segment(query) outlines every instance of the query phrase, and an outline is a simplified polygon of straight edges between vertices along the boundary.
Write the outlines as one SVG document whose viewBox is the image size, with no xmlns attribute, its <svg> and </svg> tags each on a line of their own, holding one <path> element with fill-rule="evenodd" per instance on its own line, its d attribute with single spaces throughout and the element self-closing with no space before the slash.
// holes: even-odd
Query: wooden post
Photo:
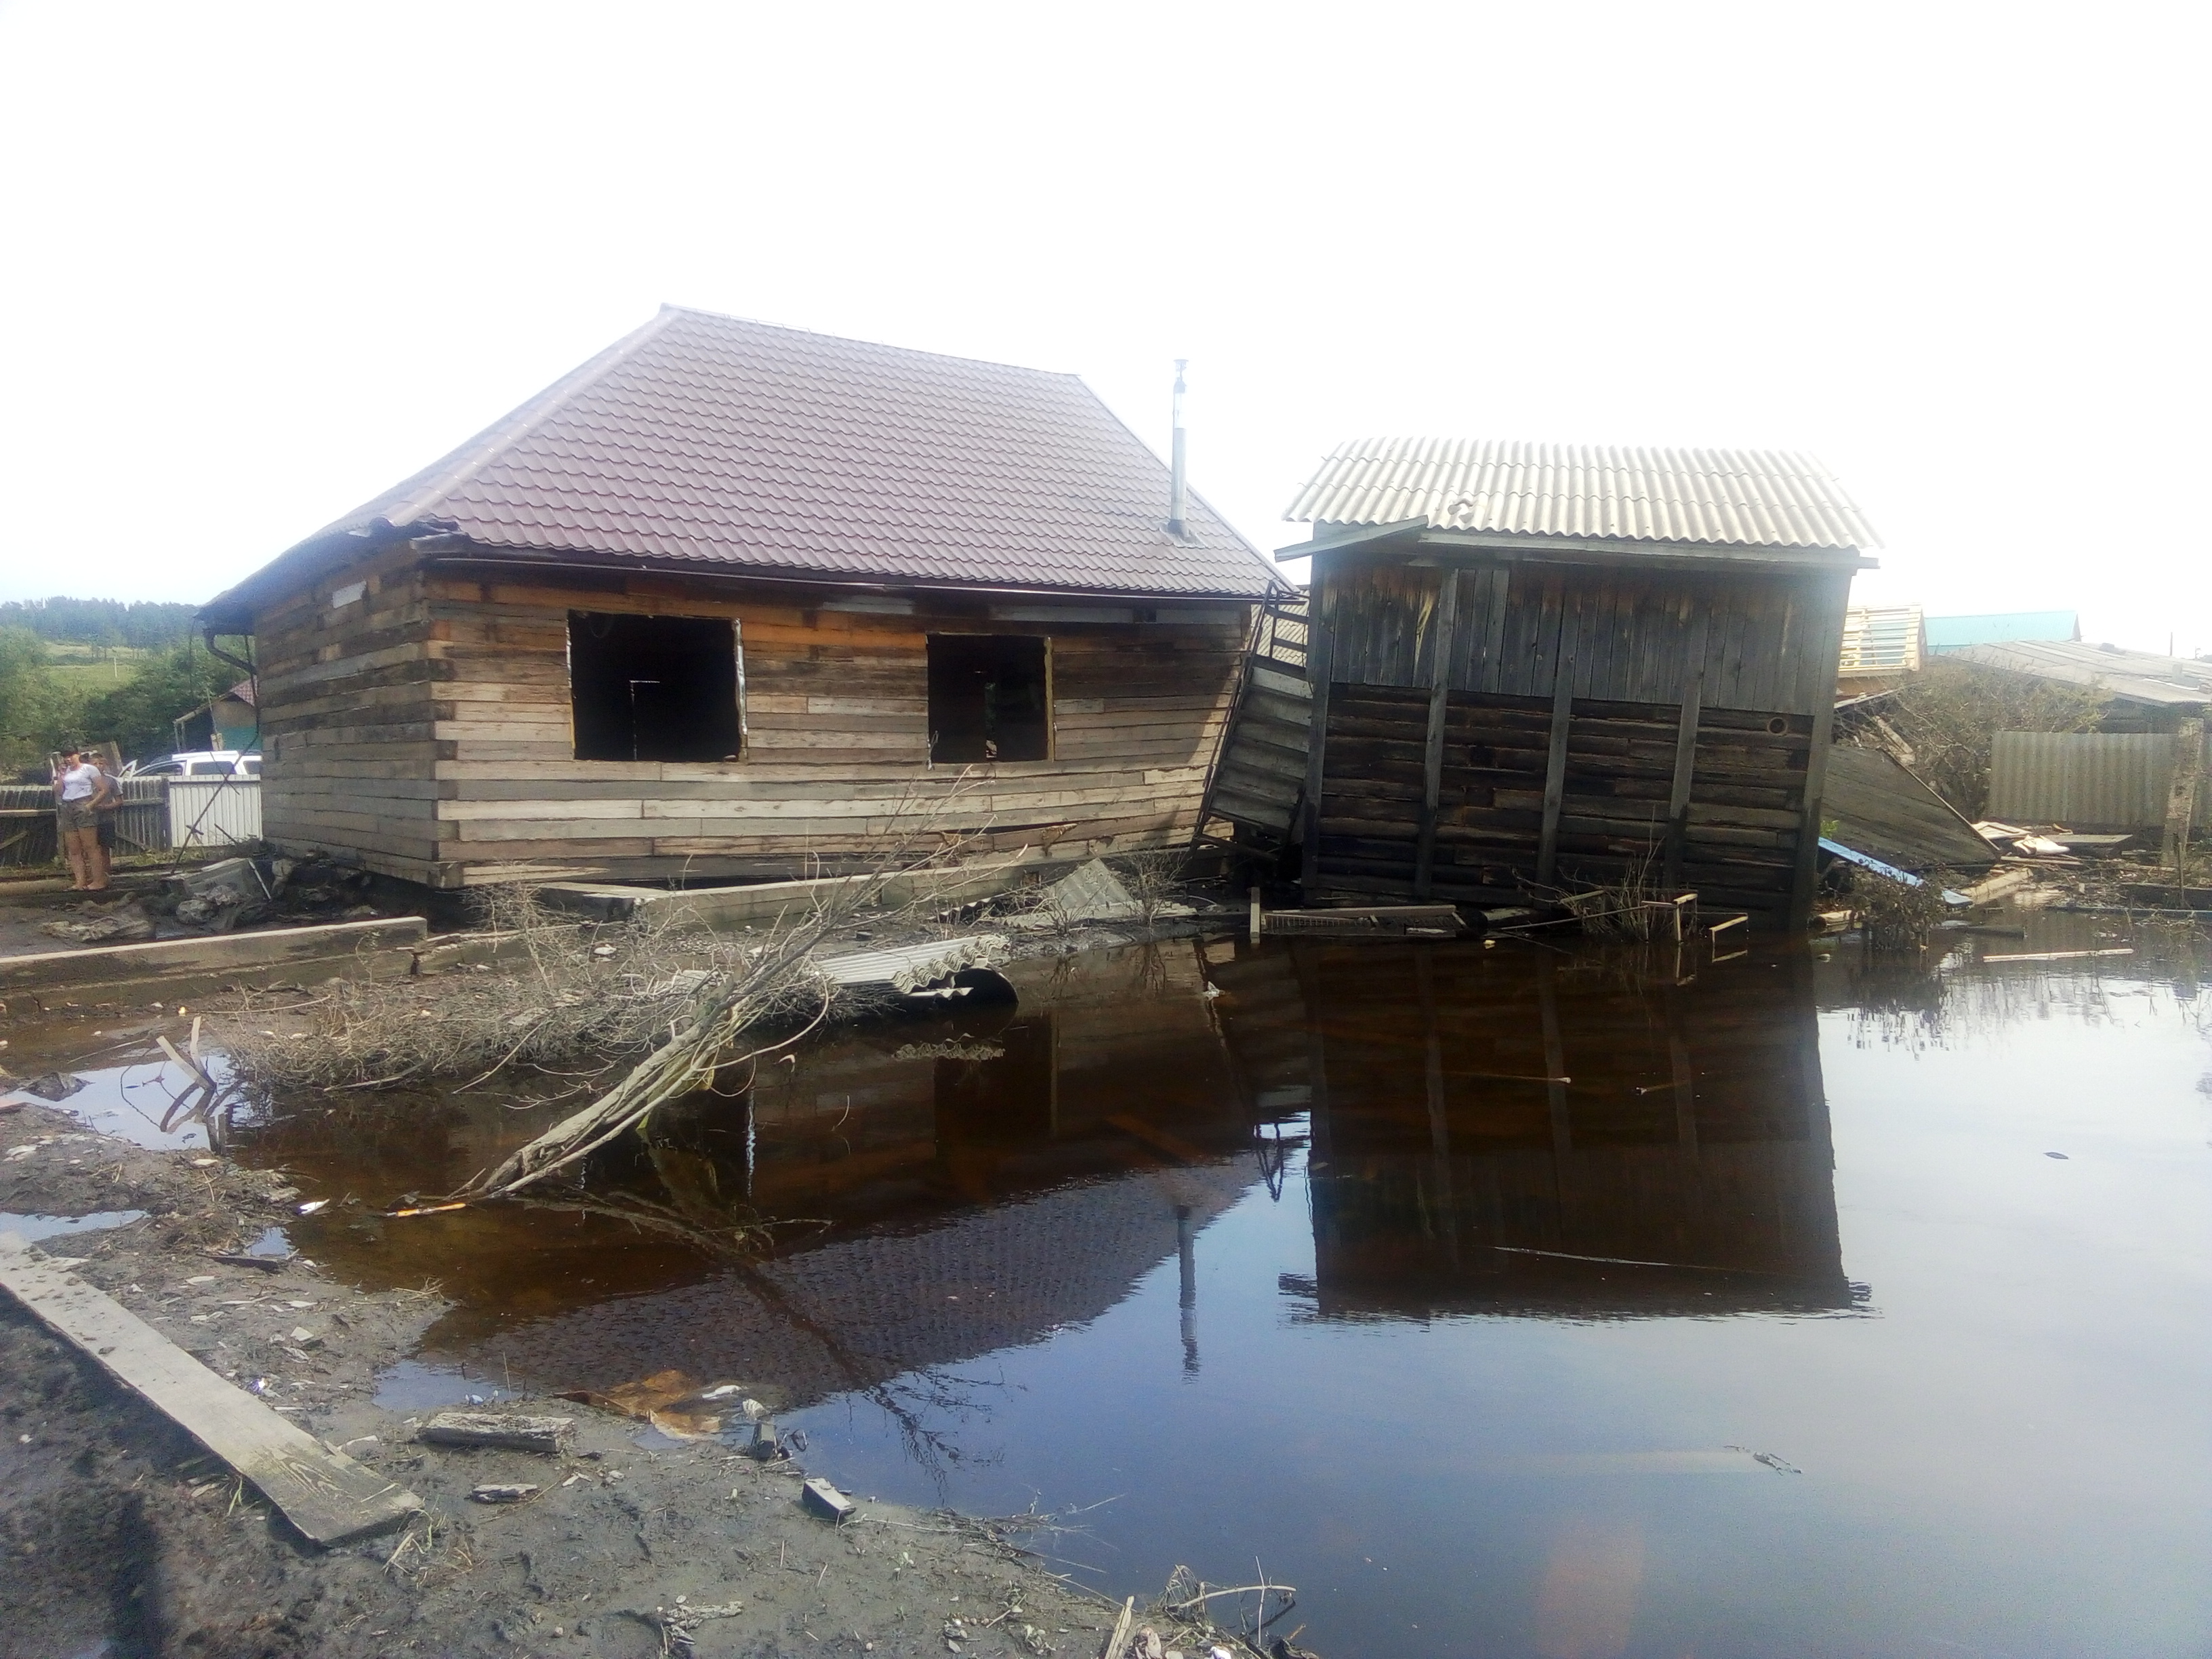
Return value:
<svg viewBox="0 0 2212 1659">
<path fill-rule="evenodd" d="M 2186 907 L 2186 855 L 2195 800 L 2202 775 L 2204 744 L 2204 722 L 2200 717 L 2181 720 L 2174 739 L 2173 759 L 2161 847 L 2162 860 L 2172 862 L 2180 903 Z"/>
<path fill-rule="evenodd" d="M 1425 738 L 1424 800 L 1419 824 L 1413 895 L 1424 899 L 1432 896 L 1434 848 L 1439 807 L 1451 658 L 1454 647 L 1459 573 L 1448 568 L 1441 573 L 1440 592 L 1435 613 L 1430 698 Z"/>
<path fill-rule="evenodd" d="M 1826 673 L 1815 683 L 1818 698 L 1814 715 L 1794 884 L 1787 924 L 1792 933 L 1802 936 L 1807 928 L 1812 909 L 1818 872 L 1817 853 L 1820 830 L 1820 811 L 1832 731 L 1837 667 L 1840 655 L 1840 627 L 1850 578 L 1848 573 L 1830 578 L 1831 591 L 1822 596 L 1821 616 L 1832 618 L 1834 647 L 1825 653 Z"/>
<path fill-rule="evenodd" d="M 1666 806 L 1666 891 L 1671 895 L 1681 890 L 1681 868 L 1690 839 L 1690 780 L 1697 770 L 1697 725 L 1705 711 L 1705 623 L 1712 613 L 1707 599 L 1698 595 L 1698 613 L 1690 619 L 1690 679 L 1681 691 L 1681 726 L 1674 736 L 1674 787 L 1668 793 Z"/>
<path fill-rule="evenodd" d="M 1331 676 L 1333 670 L 1333 632 L 1324 609 L 1327 594 L 1322 559 L 1316 556 L 1309 578 L 1307 669 L 1311 698 L 1305 789 L 1301 880 L 1302 889 L 1317 885 L 1322 874 L 1320 860 L 1321 817 Z"/>
<path fill-rule="evenodd" d="M 1559 824 L 1562 811 L 1569 736 L 1571 720 L 1574 669 L 1572 624 L 1570 620 L 1571 597 L 1564 595 L 1548 750 L 1536 881 L 1541 885 L 1553 884 L 1556 872 Z"/>
</svg>

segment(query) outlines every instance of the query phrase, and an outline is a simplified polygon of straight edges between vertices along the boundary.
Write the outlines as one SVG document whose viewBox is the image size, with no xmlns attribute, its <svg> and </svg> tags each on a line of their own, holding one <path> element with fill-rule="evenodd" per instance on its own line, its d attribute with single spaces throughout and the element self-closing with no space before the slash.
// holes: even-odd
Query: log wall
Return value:
<svg viewBox="0 0 2212 1659">
<path fill-rule="evenodd" d="M 258 619 L 269 839 L 289 849 L 342 853 L 386 872 L 442 887 L 550 876 L 786 878 L 866 862 L 891 835 L 971 834 L 980 851 L 1041 844 L 1101 852 L 1158 844 L 1188 833 L 1238 671 L 1248 614 L 1242 607 L 1154 611 L 1158 622 L 1085 621 L 1082 605 L 1037 609 L 1070 620 L 995 619 L 986 604 L 917 597 L 915 615 L 840 611 L 834 598 L 660 576 L 481 574 L 434 568 L 371 572 L 364 599 L 334 611 L 323 591 Z M 734 617 L 741 634 L 747 731 L 743 760 L 714 763 L 575 760 L 566 661 L 569 611 Z M 939 631 L 1042 635 L 1050 640 L 1054 733 L 1051 759 L 961 767 L 929 763 L 926 635 Z"/>
</svg>

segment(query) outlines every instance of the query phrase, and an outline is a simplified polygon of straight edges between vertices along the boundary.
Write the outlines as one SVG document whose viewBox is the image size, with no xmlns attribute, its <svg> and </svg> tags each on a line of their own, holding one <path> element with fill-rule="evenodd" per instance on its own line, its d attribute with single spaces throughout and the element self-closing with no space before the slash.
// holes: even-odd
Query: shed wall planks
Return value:
<svg viewBox="0 0 2212 1659">
<path fill-rule="evenodd" d="M 1439 898 L 1508 897 L 1524 880 L 1613 884 L 1678 859 L 1682 882 L 1716 902 L 1778 916 L 1801 904 L 1808 884 L 1808 783 L 1816 738 L 1824 742 L 1849 580 L 1847 572 L 1638 568 L 1510 562 L 1437 568 L 1366 560 L 1322 573 L 1326 608 L 1337 629 L 1327 702 L 1318 837 L 1308 884 L 1324 891 L 1411 892 L 1418 884 L 1421 744 L 1429 669 L 1442 642 L 1447 691 L 1433 851 L 1426 874 Z M 1555 707 L 1565 722 L 1565 758 L 1547 833 L 1547 761 Z M 1668 848 L 1670 805 L 1682 807 L 1678 847 Z M 1684 702 L 1699 708 L 1685 727 Z"/>
</svg>

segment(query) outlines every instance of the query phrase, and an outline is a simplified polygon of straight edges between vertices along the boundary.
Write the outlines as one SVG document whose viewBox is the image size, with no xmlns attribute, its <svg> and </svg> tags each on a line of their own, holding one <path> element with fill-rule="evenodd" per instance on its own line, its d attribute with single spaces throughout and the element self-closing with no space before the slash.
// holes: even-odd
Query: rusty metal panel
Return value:
<svg viewBox="0 0 2212 1659">
<path fill-rule="evenodd" d="M 2023 824 L 2057 823 L 2072 828 L 2145 829 L 2163 824 L 2177 739 L 2167 734 L 2057 733 L 2006 732 L 1996 734 L 1993 748 L 1989 811 L 1993 818 Z M 2201 822 L 2212 810 L 2212 778 L 2200 785 L 2196 811 Z"/>
</svg>

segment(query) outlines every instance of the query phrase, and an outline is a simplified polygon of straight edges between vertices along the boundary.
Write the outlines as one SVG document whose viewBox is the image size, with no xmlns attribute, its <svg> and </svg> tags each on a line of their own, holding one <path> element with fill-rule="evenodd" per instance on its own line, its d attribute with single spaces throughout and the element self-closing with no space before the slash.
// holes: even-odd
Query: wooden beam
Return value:
<svg viewBox="0 0 2212 1659">
<path fill-rule="evenodd" d="M 1561 607 L 1536 879 L 1540 884 L 1551 884 L 1556 874 L 1557 844 L 1564 795 L 1564 783 L 1573 702 L 1575 615 L 1574 595 L 1563 592 Z"/>
<path fill-rule="evenodd" d="M 40 1321 L 192 1435 L 268 1498 L 306 1538 L 324 1546 L 336 1545 L 395 1528 L 423 1506 L 413 1493 L 320 1443 L 206 1367 L 97 1289 L 33 1255 L 20 1235 L 0 1233 L 0 1283 Z"/>
<path fill-rule="evenodd" d="M 1327 611 L 1328 592 L 1323 559 L 1316 557 L 1309 579 L 1308 626 L 1308 675 L 1311 695 L 1310 725 L 1309 730 L 1300 885 L 1313 885 L 1320 878 L 1320 826 L 1334 635 Z"/>
<path fill-rule="evenodd" d="M 426 921 L 421 917 L 402 917 L 59 951 L 0 958 L 0 987 L 20 988 L 40 986 L 127 981 L 155 975 L 199 974 L 321 958 L 337 958 L 420 944 L 428 933 Z"/>
<path fill-rule="evenodd" d="M 2204 748 L 2204 721 L 2193 716 L 2179 721 L 2173 744 L 2173 760 L 2162 834 L 2161 859 L 2175 866 L 2177 887 L 2185 884 L 2187 848 L 2195 802 L 2201 778 Z"/>
<path fill-rule="evenodd" d="M 1413 894 L 1424 899 L 1431 895 L 1434 848 L 1440 799 L 1450 666 L 1455 643 L 1459 572 L 1448 569 L 1441 573 L 1440 591 L 1434 615 L 1431 674 L 1425 750 L 1424 800 L 1419 823 Z"/>
</svg>

